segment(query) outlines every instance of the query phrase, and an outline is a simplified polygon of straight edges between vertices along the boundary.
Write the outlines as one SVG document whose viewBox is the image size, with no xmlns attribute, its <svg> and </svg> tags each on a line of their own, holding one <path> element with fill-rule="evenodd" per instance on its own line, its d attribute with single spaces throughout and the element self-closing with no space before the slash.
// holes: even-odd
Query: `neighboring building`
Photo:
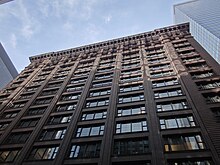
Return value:
<svg viewBox="0 0 220 165">
<path fill-rule="evenodd" d="M 12 1 L 14 0 L 0 0 L 0 5 L 8 2 Z"/>
<path fill-rule="evenodd" d="M 2 89 L 4 87 L 12 80 L 18 75 L 18 73 L 10 59 L 4 49 L 1 43 L 0 44 L 0 89 Z"/>
<path fill-rule="evenodd" d="M 194 1 L 190 1 L 180 4 L 174 5 L 174 22 L 177 24 L 187 22 L 191 23 L 190 24 L 190 31 L 191 33 L 194 37 L 219 64 L 220 62 L 220 9 L 220 1 L 218 0 L 192 0 Z"/>
<path fill-rule="evenodd" d="M 0 94 L 1 107 L 0 132 L 0 162 L 7 164 L 40 165 L 44 164 L 107 165 L 195 165 L 207 165 L 220 164 L 220 129 L 219 125 L 220 119 L 220 69 L 219 64 L 190 36 L 188 23 L 158 29 L 153 31 L 71 49 L 30 57 L 31 64 L 24 69 Z"/>
</svg>

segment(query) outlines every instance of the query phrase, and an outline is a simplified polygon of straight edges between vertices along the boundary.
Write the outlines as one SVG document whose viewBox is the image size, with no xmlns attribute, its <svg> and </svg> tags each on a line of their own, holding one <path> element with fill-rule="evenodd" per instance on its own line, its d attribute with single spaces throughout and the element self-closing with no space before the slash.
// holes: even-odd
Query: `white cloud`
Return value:
<svg viewBox="0 0 220 165">
<path fill-rule="evenodd" d="M 106 24 L 110 22 L 112 18 L 112 16 L 110 15 L 107 16 L 106 17 L 105 15 L 104 20 Z"/>
<path fill-rule="evenodd" d="M 17 39 L 14 33 L 13 32 L 10 36 L 10 37 L 9 41 L 13 48 L 16 48 L 17 44 Z"/>
</svg>

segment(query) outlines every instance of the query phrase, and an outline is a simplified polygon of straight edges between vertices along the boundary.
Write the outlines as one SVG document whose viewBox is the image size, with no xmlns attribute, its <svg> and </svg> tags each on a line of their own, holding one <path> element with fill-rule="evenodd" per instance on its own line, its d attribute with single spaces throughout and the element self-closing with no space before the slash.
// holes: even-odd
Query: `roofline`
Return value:
<svg viewBox="0 0 220 165">
<path fill-rule="evenodd" d="M 198 0 L 191 0 L 189 1 L 176 4 L 173 5 L 173 13 L 175 16 L 175 7 L 189 3 L 195 2 L 196 1 L 200 1 Z"/>
<path fill-rule="evenodd" d="M 131 35 L 119 38 L 109 40 L 95 43 L 90 44 L 77 47 L 73 48 L 71 48 L 54 52 L 50 52 L 41 54 L 40 55 L 36 55 L 29 57 L 29 59 L 31 62 L 38 59 L 50 57 L 54 57 L 60 55 L 64 55 L 70 51 L 75 53 L 77 52 L 81 53 L 85 51 L 86 50 L 94 49 L 95 48 L 104 47 L 109 45 L 113 45 L 116 43 L 120 43 L 128 41 L 133 39 L 146 37 L 150 37 L 155 35 L 165 30 L 172 30 L 175 28 L 187 28 L 188 32 L 189 30 L 189 23 L 180 23 L 182 24 L 173 25 L 166 27 L 161 28 L 153 30 L 153 31 L 146 32 L 133 35 Z"/>
</svg>

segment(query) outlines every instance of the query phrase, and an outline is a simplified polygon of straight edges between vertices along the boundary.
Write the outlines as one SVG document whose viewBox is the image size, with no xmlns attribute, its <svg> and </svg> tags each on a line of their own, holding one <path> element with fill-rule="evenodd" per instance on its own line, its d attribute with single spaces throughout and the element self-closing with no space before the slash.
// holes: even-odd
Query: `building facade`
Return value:
<svg viewBox="0 0 220 165">
<path fill-rule="evenodd" d="M 48 53 L 30 57 L 31 62 L 0 94 L 1 107 L 0 130 L 0 162 L 7 164 L 39 165 L 43 164 L 108 165 L 185 165 L 197 164 L 209 165 L 220 164 L 220 129 L 219 125 L 220 103 L 220 68 L 218 63 L 190 36 L 188 24 L 180 24 L 144 33 L 61 51 Z"/>
<path fill-rule="evenodd" d="M 219 64 L 220 62 L 220 23 L 219 25 L 220 19 L 220 14 L 219 10 L 220 6 L 220 1 L 218 0 L 192 0 L 194 1 L 189 1 L 185 3 L 174 5 L 174 21 L 176 24 L 180 23 L 189 22 L 190 24 L 190 31 L 191 33 L 194 37 L 206 50 Z"/>
<path fill-rule="evenodd" d="M 2 89 L 4 87 L 12 80 L 18 75 L 18 73 L 13 64 L 8 56 L 1 43 L 0 44 L 0 78 L 1 76 L 0 81 L 0 89 Z"/>
</svg>

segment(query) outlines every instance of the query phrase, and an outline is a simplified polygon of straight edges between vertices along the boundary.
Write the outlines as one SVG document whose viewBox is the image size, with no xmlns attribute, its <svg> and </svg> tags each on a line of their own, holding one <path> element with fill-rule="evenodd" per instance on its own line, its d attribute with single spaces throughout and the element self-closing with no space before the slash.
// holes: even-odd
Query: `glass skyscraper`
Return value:
<svg viewBox="0 0 220 165">
<path fill-rule="evenodd" d="M 194 0 L 175 5 L 174 6 L 174 21 L 176 24 L 185 22 L 189 22 L 190 24 L 190 31 L 191 33 L 194 37 L 206 50 L 219 64 L 220 62 L 220 1 L 218 0 Z"/>
</svg>

